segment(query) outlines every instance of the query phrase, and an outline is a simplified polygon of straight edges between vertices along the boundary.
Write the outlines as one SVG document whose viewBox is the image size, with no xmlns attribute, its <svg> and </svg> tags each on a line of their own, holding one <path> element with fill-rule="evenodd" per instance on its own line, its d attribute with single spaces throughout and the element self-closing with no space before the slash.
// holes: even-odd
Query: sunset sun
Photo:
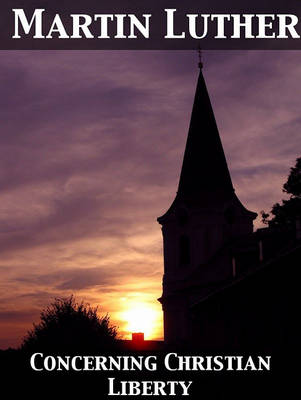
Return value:
<svg viewBox="0 0 301 400">
<path fill-rule="evenodd" d="M 155 329 L 155 324 L 158 317 L 156 311 L 149 307 L 145 306 L 137 306 L 123 312 L 123 319 L 126 321 L 127 325 L 126 327 L 129 332 L 133 333 L 140 332 L 144 333 L 146 340 L 152 337 L 154 333 Z"/>
</svg>

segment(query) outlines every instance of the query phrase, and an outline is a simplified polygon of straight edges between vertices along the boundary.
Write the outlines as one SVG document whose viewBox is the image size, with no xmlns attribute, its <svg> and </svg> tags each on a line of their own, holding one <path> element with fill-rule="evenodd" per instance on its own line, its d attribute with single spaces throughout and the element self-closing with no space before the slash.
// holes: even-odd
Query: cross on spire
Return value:
<svg viewBox="0 0 301 400">
<path fill-rule="evenodd" d="M 198 52 L 199 61 L 198 65 L 201 70 L 203 68 L 202 57 L 202 50 L 199 44 L 198 48 L 197 52 Z"/>
</svg>

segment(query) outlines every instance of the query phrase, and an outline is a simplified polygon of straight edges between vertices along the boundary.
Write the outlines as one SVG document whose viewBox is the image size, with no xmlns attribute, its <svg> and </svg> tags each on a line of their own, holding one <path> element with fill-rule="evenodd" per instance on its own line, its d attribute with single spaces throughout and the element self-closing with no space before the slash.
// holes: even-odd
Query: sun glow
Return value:
<svg viewBox="0 0 301 400">
<path fill-rule="evenodd" d="M 123 312 L 123 318 L 127 323 L 126 329 L 131 333 L 143 332 L 146 339 L 150 339 L 153 336 L 158 318 L 157 311 L 149 307 L 145 306 L 137 306 Z"/>
</svg>

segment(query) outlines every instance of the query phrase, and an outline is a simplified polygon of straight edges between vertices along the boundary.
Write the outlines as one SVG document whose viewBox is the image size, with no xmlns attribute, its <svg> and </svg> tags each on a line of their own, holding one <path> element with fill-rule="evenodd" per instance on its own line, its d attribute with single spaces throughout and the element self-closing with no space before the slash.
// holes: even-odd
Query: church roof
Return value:
<svg viewBox="0 0 301 400">
<path fill-rule="evenodd" d="M 295 267 L 299 266 L 299 262 L 301 255 L 301 246 L 300 241 L 296 243 L 292 242 L 290 247 L 284 247 L 284 250 L 282 249 L 275 252 L 276 254 L 259 264 L 259 262 L 249 269 L 247 273 L 238 276 L 238 278 L 228 282 L 218 288 L 206 296 L 202 297 L 193 304 L 190 305 L 191 308 L 198 308 L 202 306 L 207 302 L 215 299 L 220 296 L 224 296 L 231 291 L 235 291 L 235 287 L 244 285 L 248 285 L 249 280 L 253 284 L 262 281 L 262 276 L 264 273 L 268 277 L 269 281 L 275 283 L 275 278 L 278 274 L 283 283 L 284 279 L 291 280 L 292 274 L 290 273 L 285 273 L 288 269 L 291 270 Z M 253 293 L 257 293 L 255 289 Z"/>
<path fill-rule="evenodd" d="M 158 218 L 158 222 L 162 223 L 164 219 L 178 207 L 195 206 L 199 208 L 221 209 L 234 202 L 241 210 L 244 213 L 250 214 L 250 212 L 244 208 L 235 194 L 223 149 L 211 103 L 202 71 L 201 64 L 200 69 L 188 133 L 181 173 L 176 198 L 167 212 L 162 216 Z"/>
<path fill-rule="evenodd" d="M 194 101 L 182 167 L 178 189 L 178 196 L 185 198 L 198 197 L 203 196 L 208 198 L 208 194 L 222 196 L 223 199 L 229 199 L 233 194 L 234 190 L 216 123 L 214 114 L 209 96 L 201 68 L 199 76 Z"/>
</svg>

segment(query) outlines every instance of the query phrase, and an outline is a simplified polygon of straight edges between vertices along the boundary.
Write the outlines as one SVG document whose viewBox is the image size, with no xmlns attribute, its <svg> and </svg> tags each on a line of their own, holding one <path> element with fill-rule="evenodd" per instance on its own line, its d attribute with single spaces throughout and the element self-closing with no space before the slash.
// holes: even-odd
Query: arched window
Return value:
<svg viewBox="0 0 301 400">
<path fill-rule="evenodd" d="M 235 211 L 234 207 L 231 206 L 227 208 L 224 213 L 225 218 L 228 224 L 232 225 L 234 223 L 235 217 Z"/>
<path fill-rule="evenodd" d="M 181 207 L 178 209 L 177 210 L 177 217 L 179 225 L 181 226 L 185 225 L 188 221 L 188 213 L 186 209 L 187 208 Z"/>
<path fill-rule="evenodd" d="M 180 265 L 190 264 L 190 240 L 188 236 L 186 235 L 181 235 L 179 241 L 179 245 Z"/>
</svg>

